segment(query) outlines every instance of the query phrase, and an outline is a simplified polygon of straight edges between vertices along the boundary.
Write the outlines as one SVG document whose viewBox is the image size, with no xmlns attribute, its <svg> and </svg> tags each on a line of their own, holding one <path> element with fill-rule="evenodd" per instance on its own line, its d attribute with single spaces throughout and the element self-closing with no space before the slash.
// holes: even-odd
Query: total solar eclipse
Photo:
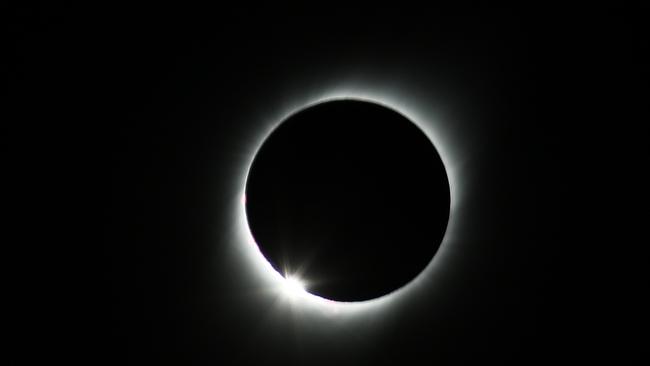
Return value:
<svg viewBox="0 0 650 366">
<path fill-rule="evenodd" d="M 450 192 L 449 181 L 441 158 L 433 144 L 418 126 L 397 111 L 372 102 L 355 100 L 334 100 L 320 103 L 298 111 L 283 120 L 261 145 L 251 164 L 246 181 L 246 215 L 251 233 L 260 250 L 274 269 L 286 277 L 297 276 L 304 281 L 309 293 L 334 301 L 351 302 L 368 300 L 388 294 L 410 282 L 427 266 L 438 250 L 446 231 L 450 209 Z"/>
</svg>

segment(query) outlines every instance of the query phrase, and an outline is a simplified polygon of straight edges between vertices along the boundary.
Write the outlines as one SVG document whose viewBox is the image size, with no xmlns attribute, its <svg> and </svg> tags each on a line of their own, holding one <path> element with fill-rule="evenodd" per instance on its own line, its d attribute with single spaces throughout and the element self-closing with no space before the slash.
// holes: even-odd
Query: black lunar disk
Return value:
<svg viewBox="0 0 650 366">
<path fill-rule="evenodd" d="M 403 286 L 417 276 L 432 259 L 441 244 L 449 220 L 450 198 L 449 181 L 441 158 L 432 143 L 416 125 L 394 110 L 374 103 L 354 100 L 337 100 L 318 104 L 295 113 L 282 122 L 265 140 L 253 160 L 246 182 L 246 213 L 251 232 L 262 253 L 278 272 L 286 276 L 297 275 L 306 282 L 308 292 L 336 301 L 363 301 L 387 294 Z"/>
</svg>

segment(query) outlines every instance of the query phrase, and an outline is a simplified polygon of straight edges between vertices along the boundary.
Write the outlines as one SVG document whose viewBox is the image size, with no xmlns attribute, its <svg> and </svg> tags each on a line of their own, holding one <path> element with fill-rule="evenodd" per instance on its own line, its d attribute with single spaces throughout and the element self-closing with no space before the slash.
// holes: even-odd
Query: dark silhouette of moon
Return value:
<svg viewBox="0 0 650 366">
<path fill-rule="evenodd" d="M 425 268 L 437 252 L 446 231 L 450 208 L 450 190 L 448 178 L 441 158 L 429 138 L 412 122 L 396 111 L 374 103 L 354 100 L 338 100 L 320 103 L 302 110 L 288 117 L 264 141 L 253 160 L 246 182 L 246 213 L 251 232 L 261 251 L 274 268 L 285 276 L 297 275 L 306 282 L 308 292 L 332 300 L 349 302 L 373 299 L 389 293 L 407 284 Z"/>
</svg>

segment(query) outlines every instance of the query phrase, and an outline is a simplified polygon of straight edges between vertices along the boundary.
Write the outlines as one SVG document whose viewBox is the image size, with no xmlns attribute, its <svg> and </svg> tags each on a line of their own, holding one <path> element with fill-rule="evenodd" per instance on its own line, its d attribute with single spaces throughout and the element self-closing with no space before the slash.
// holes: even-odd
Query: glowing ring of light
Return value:
<svg viewBox="0 0 650 366">
<path fill-rule="evenodd" d="M 460 201 L 459 176 L 458 167 L 453 163 L 459 160 L 451 158 L 459 154 L 451 148 L 454 144 L 449 143 L 450 136 L 445 130 L 444 125 L 437 119 L 424 117 L 425 115 L 432 116 L 435 111 L 422 111 L 423 108 L 417 108 L 417 97 L 408 99 L 413 103 L 366 89 L 354 88 L 338 88 L 322 95 L 309 98 L 302 103 L 296 103 L 287 107 L 269 123 L 266 131 L 257 138 L 255 149 L 251 153 L 241 178 L 239 198 L 234 202 L 238 228 L 239 244 L 243 243 L 243 249 L 238 250 L 252 267 L 260 269 L 256 274 L 260 281 L 264 281 L 264 286 L 279 296 L 283 297 L 293 305 L 297 305 L 321 315 L 350 315 L 371 310 L 385 309 L 402 300 L 406 294 L 417 290 L 424 278 L 430 277 L 447 251 L 456 231 L 457 225 L 454 214 Z M 275 270 L 262 253 L 252 237 L 245 212 L 245 188 L 249 170 L 253 160 L 262 144 L 273 131 L 278 126 L 288 117 L 304 109 L 325 102 L 345 99 L 362 101 L 374 103 L 396 111 L 406 117 L 423 131 L 433 144 L 442 159 L 448 177 L 450 189 L 450 211 L 447 229 L 437 252 L 425 268 L 413 279 L 403 286 L 383 296 L 369 300 L 357 302 L 341 302 L 330 300 L 311 294 L 306 291 L 294 291 L 294 279 L 288 280 Z M 430 105 L 430 103 L 420 103 L 419 105 Z"/>
</svg>

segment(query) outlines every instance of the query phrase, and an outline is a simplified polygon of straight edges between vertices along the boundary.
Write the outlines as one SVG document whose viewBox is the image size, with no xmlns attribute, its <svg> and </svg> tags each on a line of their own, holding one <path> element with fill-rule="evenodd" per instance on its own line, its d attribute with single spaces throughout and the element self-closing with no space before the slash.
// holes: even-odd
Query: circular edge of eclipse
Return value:
<svg viewBox="0 0 650 366">
<path fill-rule="evenodd" d="M 394 302 L 413 290 L 431 270 L 435 263 L 449 243 L 450 230 L 455 222 L 453 213 L 458 200 L 458 190 L 454 189 L 456 185 L 457 177 L 447 144 L 445 144 L 441 135 L 436 133 L 439 126 L 428 119 L 424 119 L 420 113 L 416 113 L 418 108 L 408 108 L 386 96 L 380 97 L 374 97 L 368 93 L 342 93 L 338 92 L 316 98 L 284 111 L 277 119 L 270 122 L 266 130 L 258 140 L 252 154 L 247 160 L 236 209 L 238 218 L 240 239 L 244 244 L 243 252 L 247 260 L 253 268 L 259 268 L 259 275 L 267 281 L 270 290 L 295 305 L 309 306 L 328 314 L 337 314 L 355 312 L 363 309 L 378 308 Z M 424 269 L 420 271 L 418 275 L 402 286 L 382 296 L 368 300 L 349 302 L 345 302 L 327 299 L 308 292 L 309 279 L 301 278 L 299 273 L 279 273 L 266 258 L 255 241 L 250 230 L 246 213 L 246 198 L 245 194 L 248 176 L 254 159 L 262 145 L 278 126 L 288 118 L 299 112 L 323 103 L 344 100 L 372 103 L 396 112 L 407 119 L 422 131 L 432 144 L 442 161 L 447 177 L 450 193 L 449 215 L 445 232 L 437 251 Z"/>
</svg>

